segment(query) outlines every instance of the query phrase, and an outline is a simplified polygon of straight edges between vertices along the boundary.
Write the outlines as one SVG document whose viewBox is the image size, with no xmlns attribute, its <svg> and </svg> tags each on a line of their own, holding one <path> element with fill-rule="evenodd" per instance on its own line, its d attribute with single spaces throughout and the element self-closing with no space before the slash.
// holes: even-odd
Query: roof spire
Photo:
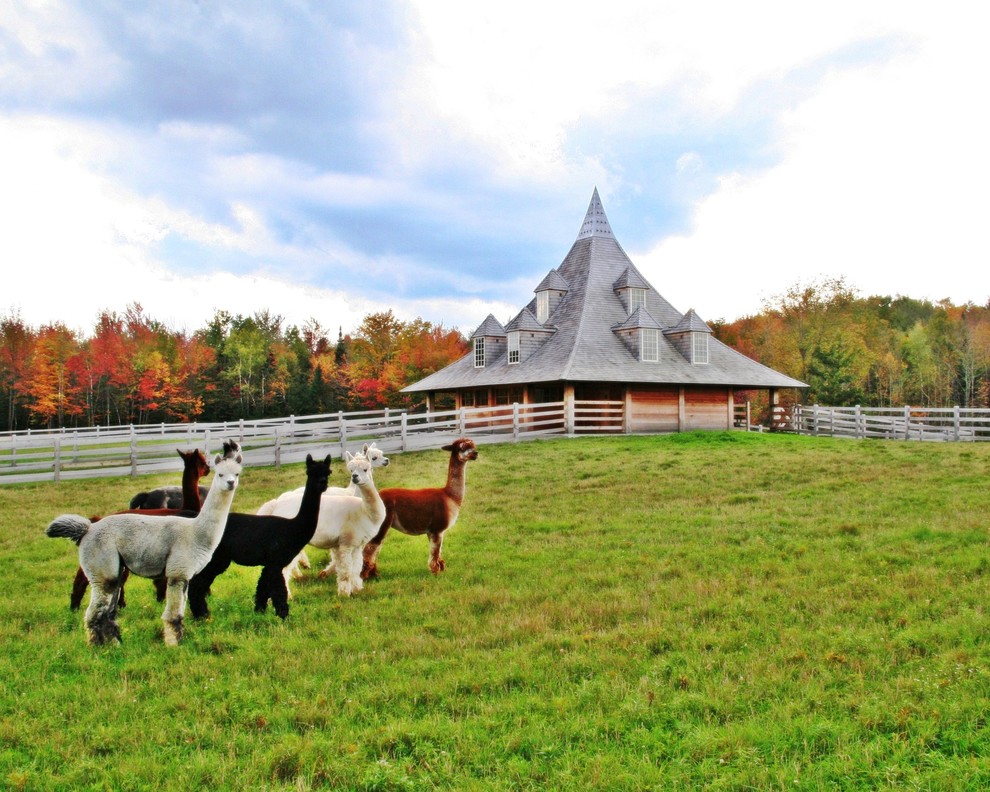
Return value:
<svg viewBox="0 0 990 792">
<path fill-rule="evenodd" d="M 600 199 L 597 188 L 595 187 L 583 224 L 577 238 L 578 240 L 597 236 L 614 237 Z"/>
</svg>

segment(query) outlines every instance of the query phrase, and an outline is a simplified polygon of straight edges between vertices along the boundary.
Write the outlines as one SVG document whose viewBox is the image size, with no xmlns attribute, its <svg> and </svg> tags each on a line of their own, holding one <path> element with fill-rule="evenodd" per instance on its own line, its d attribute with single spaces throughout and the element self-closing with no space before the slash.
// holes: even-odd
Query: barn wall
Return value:
<svg viewBox="0 0 990 792">
<path fill-rule="evenodd" d="M 680 409 L 680 390 L 678 386 L 655 386 L 633 385 L 629 388 L 628 409 L 628 431 L 632 433 L 643 432 L 672 432 L 698 429 L 713 430 L 722 430 L 730 428 L 729 389 L 721 387 L 684 386 L 683 418 L 679 419 Z"/>
<path fill-rule="evenodd" d="M 676 386 L 642 386 L 630 385 L 629 398 L 628 423 L 627 431 L 634 433 L 641 432 L 678 432 L 678 412 L 679 390 Z"/>
<path fill-rule="evenodd" d="M 682 430 L 687 431 L 696 429 L 713 430 L 722 430 L 731 428 L 729 422 L 729 392 L 727 388 L 707 388 L 695 386 L 686 386 L 684 390 L 685 408 L 685 424 Z"/>
</svg>

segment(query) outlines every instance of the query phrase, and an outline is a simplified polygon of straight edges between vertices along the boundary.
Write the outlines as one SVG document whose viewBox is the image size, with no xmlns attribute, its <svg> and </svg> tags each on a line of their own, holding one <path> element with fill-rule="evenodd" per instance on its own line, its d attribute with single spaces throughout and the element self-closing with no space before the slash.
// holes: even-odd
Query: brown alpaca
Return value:
<svg viewBox="0 0 990 792">
<path fill-rule="evenodd" d="M 435 574 L 445 570 L 445 563 L 441 554 L 444 532 L 455 523 L 465 494 L 466 476 L 466 463 L 478 457 L 475 442 L 466 438 L 461 438 L 440 449 L 450 453 L 447 482 L 444 488 L 407 489 L 403 488 L 388 488 L 378 491 L 386 509 L 386 516 L 378 532 L 364 548 L 364 560 L 361 578 L 378 577 L 377 560 L 381 545 L 390 527 L 409 535 L 427 535 L 430 543 L 429 570 Z"/>
<path fill-rule="evenodd" d="M 203 452 L 197 449 L 187 452 L 176 449 L 184 464 L 181 487 L 182 509 L 131 509 L 127 511 L 151 515 L 179 515 L 186 511 L 191 515 L 198 514 L 202 506 L 202 488 L 198 487 L 200 478 L 209 473 L 209 464 Z M 70 598 L 70 608 L 75 611 L 79 608 L 89 582 L 84 571 L 80 565 L 75 577 Z M 166 581 L 162 578 L 154 578 L 153 583 L 156 590 L 156 599 L 160 602 L 165 601 Z M 125 566 L 122 572 L 118 608 L 125 607 L 124 585 L 129 575 L 129 571 Z M 92 521 L 97 521 L 99 517 L 93 516 Z"/>
</svg>

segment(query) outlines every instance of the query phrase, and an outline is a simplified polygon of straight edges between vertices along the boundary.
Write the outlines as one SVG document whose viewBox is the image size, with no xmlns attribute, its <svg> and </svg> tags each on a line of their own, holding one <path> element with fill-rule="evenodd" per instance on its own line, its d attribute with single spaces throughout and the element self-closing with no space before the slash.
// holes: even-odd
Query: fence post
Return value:
<svg viewBox="0 0 990 792">
<path fill-rule="evenodd" d="M 407 449 L 407 413 L 403 411 L 400 417 L 400 448 L 404 453 Z"/>
<path fill-rule="evenodd" d="M 519 438 L 519 404 L 514 401 L 512 408 L 513 441 L 517 442 Z"/>
<path fill-rule="evenodd" d="M 238 423 L 239 427 L 239 442 L 243 448 L 244 440 L 244 418 L 240 418 Z"/>
<path fill-rule="evenodd" d="M 132 423 L 130 426 L 130 449 L 131 477 L 137 477 L 137 466 L 138 462 L 137 457 L 137 444 L 135 428 Z"/>
<path fill-rule="evenodd" d="M 953 409 L 954 427 L 954 437 L 955 441 L 960 441 L 960 409 L 959 405 L 955 405 Z"/>
<path fill-rule="evenodd" d="M 274 429 L 275 436 L 274 439 L 274 465 L 277 470 L 280 469 L 281 463 L 281 437 L 279 428 L 277 425 Z"/>
<path fill-rule="evenodd" d="M 910 405 L 905 405 L 904 409 L 905 431 L 905 435 L 904 439 L 909 441 L 910 437 Z"/>
<path fill-rule="evenodd" d="M 54 480 L 56 483 L 60 481 L 61 463 L 61 441 L 57 436 L 54 440 L 54 459 L 53 466 Z"/>
<path fill-rule="evenodd" d="M 855 437 L 858 439 L 862 439 L 863 435 L 861 433 L 861 408 L 859 404 L 856 404 L 854 410 Z"/>
<path fill-rule="evenodd" d="M 461 407 L 458 414 L 458 433 L 461 437 L 466 435 L 466 407 Z"/>
<path fill-rule="evenodd" d="M 340 437 L 341 455 L 341 459 L 346 459 L 346 443 L 347 439 L 346 424 L 343 411 L 338 411 L 338 417 Z"/>
<path fill-rule="evenodd" d="M 746 431 L 749 432 L 751 431 L 751 404 L 750 400 L 746 400 Z"/>
</svg>

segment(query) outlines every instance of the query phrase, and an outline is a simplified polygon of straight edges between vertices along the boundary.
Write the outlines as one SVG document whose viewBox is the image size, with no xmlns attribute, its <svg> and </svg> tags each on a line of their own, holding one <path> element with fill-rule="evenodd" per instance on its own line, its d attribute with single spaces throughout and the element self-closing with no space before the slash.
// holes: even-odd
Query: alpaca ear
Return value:
<svg viewBox="0 0 990 792">
<path fill-rule="evenodd" d="M 345 460 L 349 462 L 350 461 L 354 458 L 353 454 L 350 453 L 352 452 L 346 451 L 345 454 Z"/>
<path fill-rule="evenodd" d="M 454 445 L 450 444 L 452 445 L 447 445 L 443 446 L 440 450 L 447 452 L 451 452 L 454 451 Z"/>
<path fill-rule="evenodd" d="M 312 466 L 313 462 L 314 462 L 313 458 L 311 454 L 307 454 L 306 461 L 307 468 L 308 467 Z"/>
<path fill-rule="evenodd" d="M 362 453 L 366 455 L 368 455 L 367 454 L 369 450 L 369 446 L 366 442 L 363 447 Z"/>
<path fill-rule="evenodd" d="M 331 465 L 332 461 L 332 456 L 329 454 L 327 454 L 324 460 L 324 462 L 328 467 Z"/>
</svg>

